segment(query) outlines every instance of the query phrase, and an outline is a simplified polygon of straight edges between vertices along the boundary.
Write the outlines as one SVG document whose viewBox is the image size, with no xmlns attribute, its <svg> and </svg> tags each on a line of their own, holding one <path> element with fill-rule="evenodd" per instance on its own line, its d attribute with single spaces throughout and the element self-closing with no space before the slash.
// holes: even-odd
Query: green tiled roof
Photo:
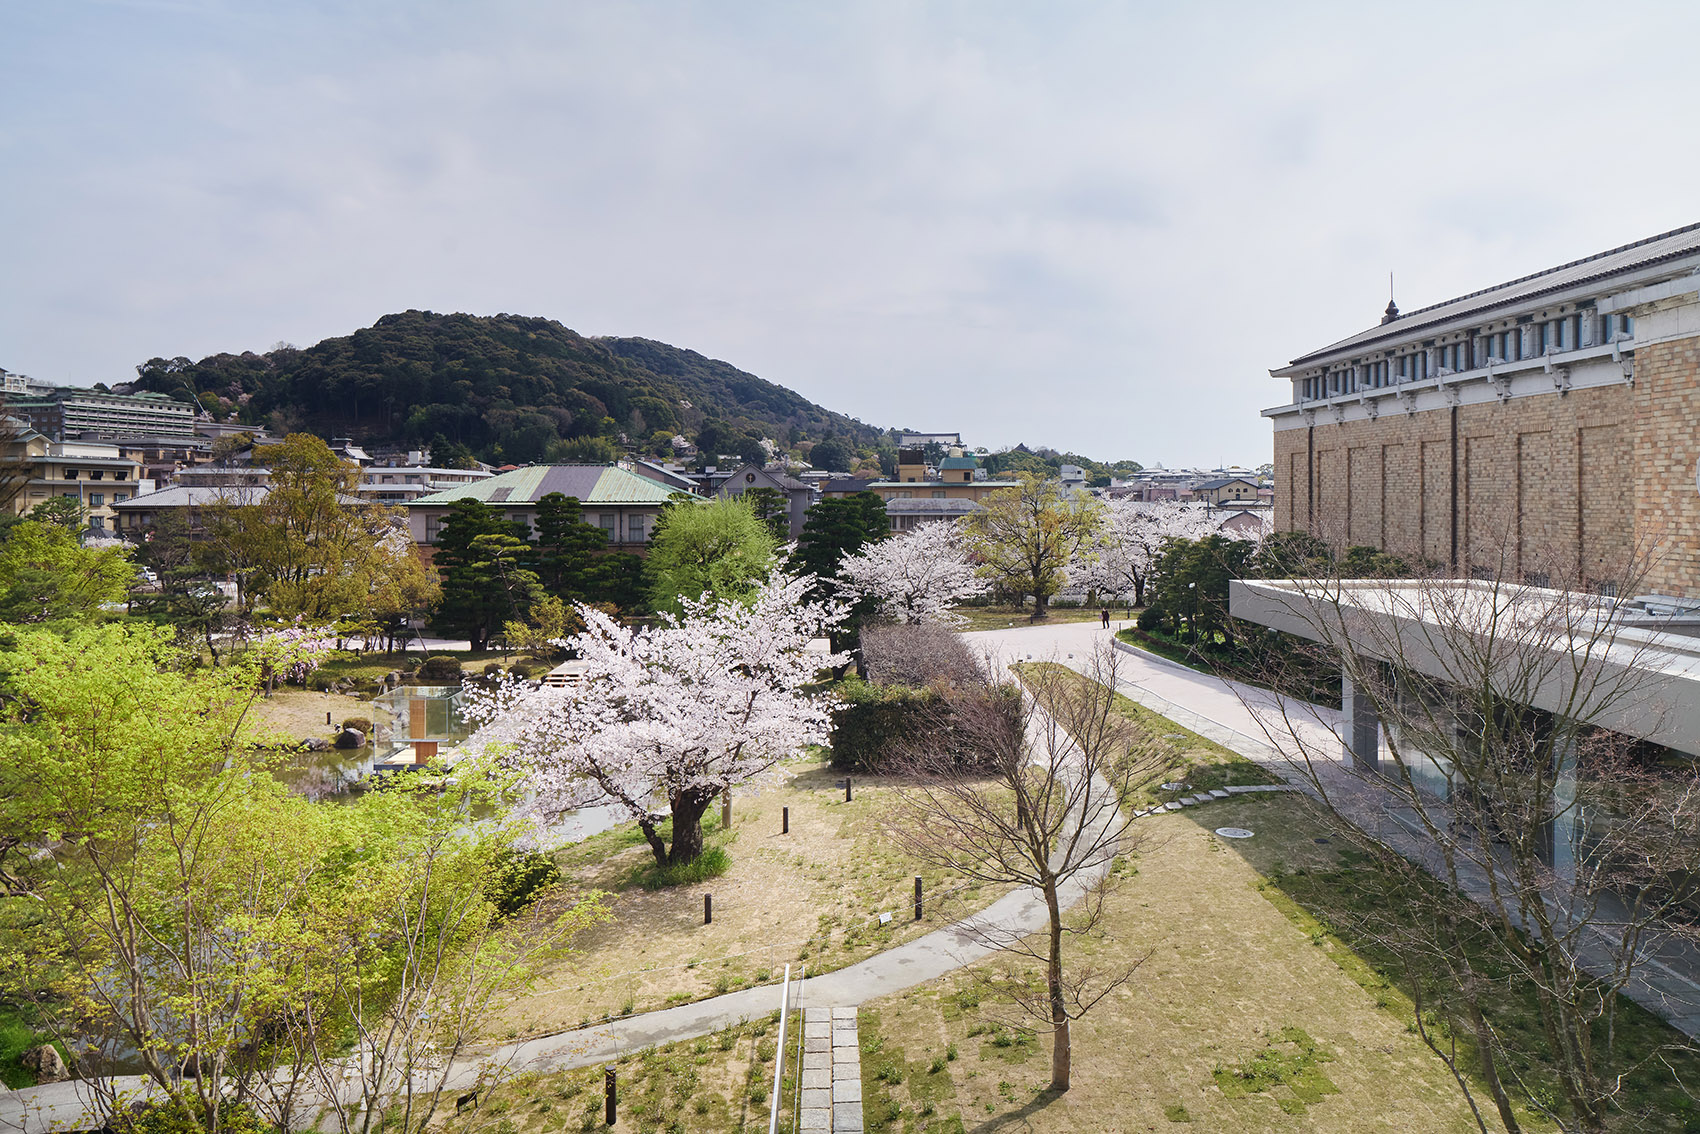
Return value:
<svg viewBox="0 0 1700 1134">
<path fill-rule="evenodd" d="M 533 503 L 553 491 L 576 498 L 584 504 L 660 505 L 675 495 L 672 490 L 617 466 L 595 465 L 540 465 L 522 468 L 429 495 L 410 502 L 412 506 L 450 504 L 459 500 L 470 499 L 506 505 Z"/>
</svg>

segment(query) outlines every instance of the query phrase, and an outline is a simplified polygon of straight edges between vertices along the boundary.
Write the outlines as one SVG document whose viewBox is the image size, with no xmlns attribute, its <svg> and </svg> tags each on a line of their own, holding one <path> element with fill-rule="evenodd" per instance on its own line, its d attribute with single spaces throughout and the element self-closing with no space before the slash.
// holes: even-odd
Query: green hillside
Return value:
<svg viewBox="0 0 1700 1134">
<path fill-rule="evenodd" d="M 218 354 L 199 360 L 154 358 L 139 367 L 136 388 L 196 400 L 217 417 L 284 431 L 299 429 L 371 443 L 431 443 L 499 462 L 609 459 L 617 450 L 665 454 L 675 433 L 723 453 L 748 451 L 756 438 L 768 437 L 787 448 L 837 435 L 859 451 L 882 444 L 885 432 L 814 404 L 790 390 L 691 351 L 644 339 L 586 338 L 553 320 L 504 314 L 490 317 L 413 310 L 385 316 L 372 326 L 301 349 L 282 345 L 266 353 Z"/>
</svg>

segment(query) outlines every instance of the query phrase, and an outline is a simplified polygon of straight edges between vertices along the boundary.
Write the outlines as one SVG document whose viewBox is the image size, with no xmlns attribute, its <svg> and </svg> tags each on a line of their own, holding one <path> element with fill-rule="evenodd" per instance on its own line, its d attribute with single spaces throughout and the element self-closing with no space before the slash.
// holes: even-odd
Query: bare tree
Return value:
<svg viewBox="0 0 1700 1134">
<path fill-rule="evenodd" d="M 1399 960 L 1417 1005 L 1415 1028 L 1451 1068 L 1483 1131 L 1489 1129 L 1465 1069 L 1473 1070 L 1505 1130 L 1520 1131 L 1519 1108 L 1530 1107 L 1568 1131 L 1602 1131 L 1623 1112 L 1627 1085 L 1671 1054 L 1634 1048 L 1624 1040 L 1622 994 L 1648 1000 L 1659 953 L 1695 938 L 1695 903 L 1700 897 L 1700 781 L 1693 763 L 1657 743 L 1674 738 L 1657 706 L 1668 693 L 1660 655 L 1671 642 L 1635 605 L 1589 591 L 1581 580 L 1508 545 L 1495 555 L 1473 548 L 1478 577 L 1357 580 L 1330 577 L 1235 583 L 1234 611 L 1312 642 L 1312 656 L 1268 650 L 1271 667 L 1331 660 L 1342 670 L 1346 709 L 1338 728 L 1320 729 L 1311 706 L 1261 695 L 1252 707 L 1269 736 L 1352 836 L 1402 882 L 1397 899 L 1356 915 L 1357 927 Z M 1506 989 L 1528 990 L 1539 1014 L 1534 1036 L 1495 1024 L 1494 1007 Z M 1638 568 L 1628 561 L 1617 572 L 1619 589 L 1633 594 Z M 1528 1078 L 1531 1066 L 1549 1069 L 1551 1081 Z M 1270 687 L 1285 688 L 1286 674 L 1270 672 Z"/>
<path fill-rule="evenodd" d="M 944 625 L 935 623 L 865 624 L 860 633 L 862 655 L 868 670 L 868 679 L 879 684 L 895 684 L 918 688 L 940 683 L 977 683 L 982 680 L 982 670 L 974 654 L 958 634 Z"/>
<path fill-rule="evenodd" d="M 1100 932 L 1112 860 L 1137 848 L 1121 800 L 1161 771 L 1161 756 L 1128 743 L 1127 722 L 1115 706 L 1116 653 L 1105 648 L 1094 654 L 1084 676 L 1055 663 L 1022 667 L 1019 689 L 982 682 L 945 687 L 940 709 L 946 728 L 918 730 L 927 743 L 906 754 L 902 768 L 915 782 L 898 793 L 901 804 L 889 834 L 907 851 L 927 863 L 982 882 L 1030 887 L 1043 899 L 1044 930 L 1032 935 L 987 922 L 969 922 L 970 931 L 1010 962 L 994 983 L 1023 1013 L 1048 1025 L 1053 1038 L 1051 1090 L 1068 1091 L 1071 1073 L 1070 1025 L 1109 992 L 1127 981 L 1143 957 L 1113 969 L 1065 959 L 1065 940 Z M 1043 981 L 1034 981 L 1025 967 L 1034 961 L 1044 968 Z"/>
</svg>

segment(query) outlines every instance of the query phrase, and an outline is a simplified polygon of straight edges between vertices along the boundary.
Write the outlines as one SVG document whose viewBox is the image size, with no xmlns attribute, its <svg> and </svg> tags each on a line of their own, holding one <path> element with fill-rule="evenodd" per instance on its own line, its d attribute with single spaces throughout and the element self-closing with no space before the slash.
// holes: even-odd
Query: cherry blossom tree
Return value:
<svg viewBox="0 0 1700 1134">
<path fill-rule="evenodd" d="M 474 697 L 471 712 L 485 723 L 472 740 L 527 777 L 544 820 L 584 806 L 615 804 L 635 819 L 660 866 L 688 863 L 703 852 L 702 815 L 721 791 L 771 780 L 781 762 L 829 735 L 832 697 L 805 691 L 824 667 L 844 664 L 844 659 L 808 648 L 844 616 L 843 603 L 805 601 L 813 576 L 793 577 L 776 570 L 745 601 L 681 600 L 683 616 L 663 614 L 661 624 L 644 630 L 622 626 L 599 609 L 578 606 L 587 629 L 562 643 L 589 665 L 582 682 L 576 687 L 524 689 L 512 686 Z M 669 847 L 660 826 L 671 813 L 673 841 Z"/>
<path fill-rule="evenodd" d="M 924 524 L 880 542 L 870 544 L 842 560 L 840 571 L 850 592 L 873 599 L 884 616 L 906 624 L 937 623 L 959 626 L 966 621 L 952 612 L 952 607 L 962 600 L 983 594 L 988 587 L 970 560 L 966 542 L 956 524 L 941 521 Z"/>
<path fill-rule="evenodd" d="M 1192 504 L 1119 500 L 1110 502 L 1097 540 L 1090 548 L 1089 560 L 1071 568 L 1070 576 L 1119 595 L 1133 590 L 1135 606 L 1144 606 L 1145 590 L 1164 544 L 1172 539 L 1196 539 L 1214 533 L 1217 527 L 1205 507 Z"/>
</svg>

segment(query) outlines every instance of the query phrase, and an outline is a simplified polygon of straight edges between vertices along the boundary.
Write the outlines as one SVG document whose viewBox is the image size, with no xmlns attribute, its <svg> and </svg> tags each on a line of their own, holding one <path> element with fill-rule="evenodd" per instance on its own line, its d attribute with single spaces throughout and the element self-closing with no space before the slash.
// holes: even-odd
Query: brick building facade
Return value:
<svg viewBox="0 0 1700 1134">
<path fill-rule="evenodd" d="M 1339 545 L 1369 544 L 1459 574 L 1510 573 L 1614 587 L 1637 551 L 1652 556 L 1640 589 L 1700 599 L 1700 274 L 1700 224 L 1414 312 L 1401 314 L 1391 305 L 1381 325 L 1271 371 L 1292 384 L 1293 402 L 1264 411 L 1274 424 L 1276 530 L 1308 530 Z"/>
</svg>

